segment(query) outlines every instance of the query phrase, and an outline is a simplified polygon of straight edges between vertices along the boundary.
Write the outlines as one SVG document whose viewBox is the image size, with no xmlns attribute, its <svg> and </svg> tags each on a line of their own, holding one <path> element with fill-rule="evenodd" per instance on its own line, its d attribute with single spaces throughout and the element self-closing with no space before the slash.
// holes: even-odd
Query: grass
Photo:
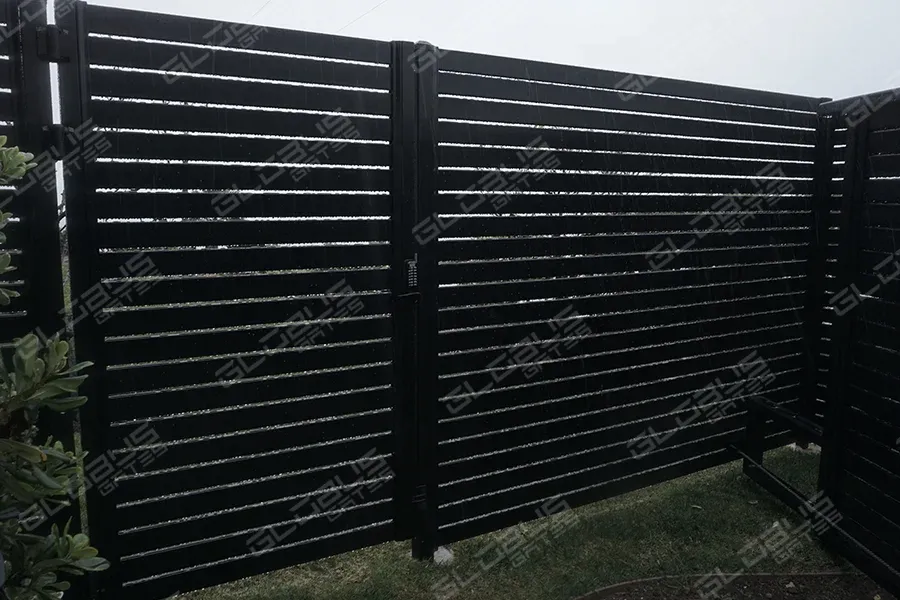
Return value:
<svg viewBox="0 0 900 600">
<path fill-rule="evenodd" d="M 632 579 L 666 575 L 706 573 L 718 567 L 727 572 L 741 570 L 742 564 L 737 551 L 779 519 L 787 518 L 796 526 L 800 520 L 781 504 L 742 475 L 739 462 L 730 464 L 574 510 L 579 522 L 548 546 L 542 546 L 519 568 L 504 559 L 465 587 L 455 598 L 470 600 L 562 600 L 576 597 L 601 587 Z M 420 563 L 409 558 L 409 543 L 390 543 L 181 596 L 191 600 L 402 600 L 435 599 L 434 584 L 455 572 L 463 581 L 480 572 L 479 561 L 495 554 L 475 555 L 499 534 L 490 534 L 454 544 L 455 561 L 449 567 Z M 794 484 L 814 490 L 819 456 L 784 449 L 767 453 L 766 465 Z M 837 569 L 838 563 L 816 543 L 804 541 L 790 560 L 780 565 L 770 557 L 755 566 L 754 572 L 805 572 Z M 535 528 L 534 522 L 518 527 Z"/>
</svg>

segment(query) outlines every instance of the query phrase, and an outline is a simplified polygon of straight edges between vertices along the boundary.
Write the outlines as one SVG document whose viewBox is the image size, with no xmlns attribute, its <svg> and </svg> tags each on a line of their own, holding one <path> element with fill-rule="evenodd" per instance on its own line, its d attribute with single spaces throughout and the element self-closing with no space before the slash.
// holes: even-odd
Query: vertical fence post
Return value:
<svg viewBox="0 0 900 600">
<path fill-rule="evenodd" d="M 8 41 L 12 80 L 11 85 L 13 108 L 15 115 L 15 144 L 24 151 L 34 153 L 39 166 L 29 174 L 17 191 L 11 207 L 15 216 L 22 219 L 27 235 L 23 240 L 23 254 L 17 267 L 26 284 L 22 300 L 28 313 L 29 327 L 42 339 L 64 330 L 63 292 L 58 210 L 54 172 L 45 168 L 55 163 L 56 157 L 48 150 L 45 132 L 52 124 L 52 112 L 49 61 L 39 50 L 39 42 L 47 27 L 46 11 L 41 8 L 41 3 L 28 0 L 10 0 L 6 7 L 6 19 L 11 37 Z M 44 411 L 40 418 L 41 433 L 48 433 L 72 447 L 74 430 L 71 416 Z"/>
<path fill-rule="evenodd" d="M 823 330 L 822 325 L 825 288 L 825 271 L 828 243 L 828 230 L 830 215 L 832 187 L 831 183 L 833 162 L 832 155 L 835 120 L 827 115 L 819 114 L 817 120 L 816 141 L 813 172 L 814 180 L 814 187 L 810 205 L 812 227 L 807 266 L 807 293 L 803 318 L 807 361 L 806 378 L 800 411 L 802 415 L 811 421 L 815 421 L 819 381 L 818 366 Z"/>
<path fill-rule="evenodd" d="M 91 138 L 93 127 L 90 108 L 87 8 L 83 1 L 79 1 L 59 21 L 60 43 L 67 55 L 67 60 L 59 65 L 61 115 L 63 130 L 68 133 L 77 132 L 78 141 L 73 140 L 79 151 L 78 156 L 87 156 L 85 145 Z M 99 255 L 96 232 L 97 224 L 92 205 L 93 187 L 89 181 L 93 164 L 82 160 L 79 169 L 70 169 L 65 178 L 65 198 L 69 244 L 71 291 L 74 312 L 80 299 L 87 297 L 100 281 L 97 266 Z M 75 350 L 79 361 L 90 361 L 94 363 L 81 390 L 90 400 L 81 408 L 82 444 L 91 457 L 100 457 L 112 448 L 110 422 L 107 417 L 106 364 L 103 348 L 103 329 L 94 314 L 77 315 L 74 326 Z M 115 503 L 112 495 L 101 493 L 98 485 L 87 485 L 86 499 L 89 531 L 92 543 L 111 564 L 109 571 L 91 575 L 91 591 L 94 598 L 116 598 L 120 596 L 119 554 Z"/>
<path fill-rule="evenodd" d="M 416 210 L 414 194 L 415 166 L 412 160 L 416 134 L 415 121 L 416 92 L 415 74 L 405 60 L 415 51 L 412 42 L 393 42 L 391 64 L 391 163 L 392 231 L 391 236 L 392 262 L 391 266 L 393 306 L 393 377 L 395 401 L 394 485 L 394 527 L 396 540 L 410 539 L 414 533 L 411 506 L 416 476 L 416 374 L 418 370 L 416 356 L 416 333 L 418 298 L 416 250 L 413 238 Z"/>
<path fill-rule="evenodd" d="M 417 392 L 419 480 L 416 492 L 419 502 L 420 528 L 413 540 L 414 558 L 431 560 L 437 545 L 438 516 L 437 511 L 438 469 L 437 461 L 438 376 L 438 256 L 438 239 L 433 239 L 417 248 L 418 277 L 421 296 L 418 309 L 417 350 L 418 357 Z M 416 119 L 417 136 L 413 159 L 416 163 L 416 224 L 436 213 L 437 187 L 437 108 L 438 51 L 432 44 L 417 43 L 415 58 L 409 67 L 416 71 L 417 87 Z"/>
<path fill-rule="evenodd" d="M 820 465 L 819 486 L 837 506 L 839 501 L 841 461 L 844 424 L 843 420 L 845 399 L 849 390 L 848 383 L 854 314 L 853 310 L 861 300 L 855 292 L 855 280 L 859 271 L 859 237 L 864 206 L 864 189 L 866 177 L 869 120 L 850 126 L 847 133 L 844 185 L 840 219 L 840 235 L 836 276 L 836 294 L 829 303 L 834 307 L 832 334 L 832 361 L 827 402 L 822 455 Z"/>
<path fill-rule="evenodd" d="M 395 498 L 395 538 L 413 538 L 413 557 L 424 560 L 431 559 L 437 544 L 437 374 L 438 311 L 437 306 L 437 240 L 425 240 L 414 232 L 419 223 L 432 217 L 435 211 L 437 155 L 436 129 L 437 123 L 437 50 L 426 43 L 394 42 L 392 49 L 392 117 L 393 271 L 395 367 L 395 380 L 398 405 L 396 442 L 398 471 Z"/>
<path fill-rule="evenodd" d="M 59 230 L 59 215 L 56 196 L 55 175 L 51 172 L 36 174 L 33 170 L 16 195 L 15 216 L 22 218 L 29 233 L 24 241 L 23 258 L 19 268 L 25 280 L 25 298 L 30 324 L 36 330 L 48 336 L 64 329 L 63 312 L 63 293 Z M 40 35 L 46 31 L 47 24 L 46 11 L 40 8 L 41 3 L 28 0 L 10 0 L 7 4 L 6 17 L 9 31 L 14 33 L 8 42 L 12 72 L 12 98 L 16 121 L 15 126 L 16 144 L 25 151 L 35 154 L 42 167 L 54 162 L 56 157 L 45 151 L 46 139 L 45 130 L 52 125 L 52 101 L 50 83 L 49 57 L 39 51 Z M 68 439 L 72 437 L 70 419 L 57 417 L 56 422 L 68 422 Z M 47 413 L 40 420 L 52 419 L 53 415 Z"/>
</svg>

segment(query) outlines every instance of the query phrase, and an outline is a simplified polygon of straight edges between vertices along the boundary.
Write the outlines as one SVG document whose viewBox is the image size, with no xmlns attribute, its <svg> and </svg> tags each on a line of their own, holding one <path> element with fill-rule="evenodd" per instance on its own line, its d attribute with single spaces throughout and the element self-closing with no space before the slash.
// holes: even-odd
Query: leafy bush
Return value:
<svg viewBox="0 0 900 600">
<path fill-rule="evenodd" d="M 78 576 L 108 568 L 108 562 L 99 556 L 84 534 L 69 534 L 69 523 L 61 530 L 55 524 L 48 535 L 36 535 L 28 532 L 29 519 L 42 519 L 34 509 L 40 504 L 68 504 L 84 456 L 65 449 L 62 443 L 49 438 L 43 444 L 36 444 L 38 415 L 43 408 L 62 414 L 82 406 L 87 398 L 74 395 L 87 376 L 80 374 L 90 363 L 68 366 L 68 343 L 55 337 L 43 343 L 32 333 L 16 341 L 9 366 L 6 357 L 0 357 L 0 594 L 7 600 L 49 600 L 62 598 L 70 583 L 59 579 L 61 574 Z M 34 166 L 32 154 L 20 152 L 17 147 L 5 148 L 6 138 L 0 135 L 0 184 L 8 184 L 23 177 Z M 9 252 L 0 252 L 0 274 L 14 271 Z M 9 305 L 18 294 L 13 290 L 0 287 L 0 305 Z M 0 213 L 0 230 L 10 222 L 11 213 Z M 0 243 L 6 243 L 6 236 L 0 231 Z"/>
</svg>

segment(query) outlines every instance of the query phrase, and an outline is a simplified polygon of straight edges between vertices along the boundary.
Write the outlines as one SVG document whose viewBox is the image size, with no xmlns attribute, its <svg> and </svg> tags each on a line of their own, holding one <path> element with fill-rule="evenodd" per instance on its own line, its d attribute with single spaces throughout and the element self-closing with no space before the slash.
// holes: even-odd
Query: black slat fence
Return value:
<svg viewBox="0 0 900 600">
<path fill-rule="evenodd" d="M 450 51 L 426 43 L 382 42 L 94 6 L 63 3 L 54 29 L 38 19 L 26 35 L 5 36 L 0 76 L 0 127 L 27 146 L 72 151 L 76 163 L 64 165 L 72 316 L 78 358 L 96 363 L 84 391 L 92 400 L 81 412 L 82 442 L 94 458 L 85 466 L 89 534 L 114 567 L 93 580 L 91 598 L 160 598 L 392 540 L 413 540 L 413 556 L 430 559 L 435 547 L 734 460 L 746 430 L 746 405 L 759 396 L 826 426 L 823 478 L 863 543 L 887 564 L 896 561 L 898 453 L 890 438 L 900 436 L 894 378 L 895 282 L 878 265 L 894 251 L 899 114 L 891 105 L 862 122 L 814 98 Z M 4 342 L 35 328 L 56 328 L 62 303 L 56 202 L 45 189 L 36 208 L 11 227 L 10 245 L 23 265 L 21 305 L 3 313 Z M 63 127 L 51 128 L 47 60 L 58 61 Z M 853 281 L 862 290 L 883 283 L 846 316 L 834 298 Z M 769 425 L 768 448 L 792 442 L 794 433 Z M 8 20 L 23 21 L 16 4 L 6 3 Z"/>
</svg>

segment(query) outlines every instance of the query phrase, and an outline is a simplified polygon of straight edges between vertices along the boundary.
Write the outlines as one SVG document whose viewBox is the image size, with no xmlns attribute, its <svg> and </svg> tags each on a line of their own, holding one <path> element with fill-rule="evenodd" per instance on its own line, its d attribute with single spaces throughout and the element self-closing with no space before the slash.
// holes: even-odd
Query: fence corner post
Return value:
<svg viewBox="0 0 900 600">
<path fill-rule="evenodd" d="M 829 390 L 823 430 L 823 445 L 819 476 L 819 487 L 837 506 L 840 493 L 840 467 L 843 442 L 842 437 L 845 399 L 849 390 L 848 379 L 853 324 L 852 306 L 841 312 L 840 306 L 835 306 L 832 331 L 831 371 L 829 375 Z M 850 125 L 847 132 L 844 185 L 841 206 L 838 252 L 835 287 L 838 291 L 835 300 L 845 290 L 850 290 L 858 271 L 859 253 L 859 240 L 864 202 L 864 187 L 868 158 L 868 141 L 869 119 Z"/>
<path fill-rule="evenodd" d="M 813 168 L 813 193 L 809 205 L 811 225 L 807 266 L 807 289 L 803 317 L 803 323 L 807 364 L 803 393 L 801 399 L 800 414 L 814 422 L 817 408 L 819 358 L 822 347 L 823 330 L 822 325 L 826 279 L 826 268 L 832 187 L 831 183 L 833 159 L 832 150 L 834 142 L 835 120 L 828 115 L 818 113 Z"/>
</svg>

